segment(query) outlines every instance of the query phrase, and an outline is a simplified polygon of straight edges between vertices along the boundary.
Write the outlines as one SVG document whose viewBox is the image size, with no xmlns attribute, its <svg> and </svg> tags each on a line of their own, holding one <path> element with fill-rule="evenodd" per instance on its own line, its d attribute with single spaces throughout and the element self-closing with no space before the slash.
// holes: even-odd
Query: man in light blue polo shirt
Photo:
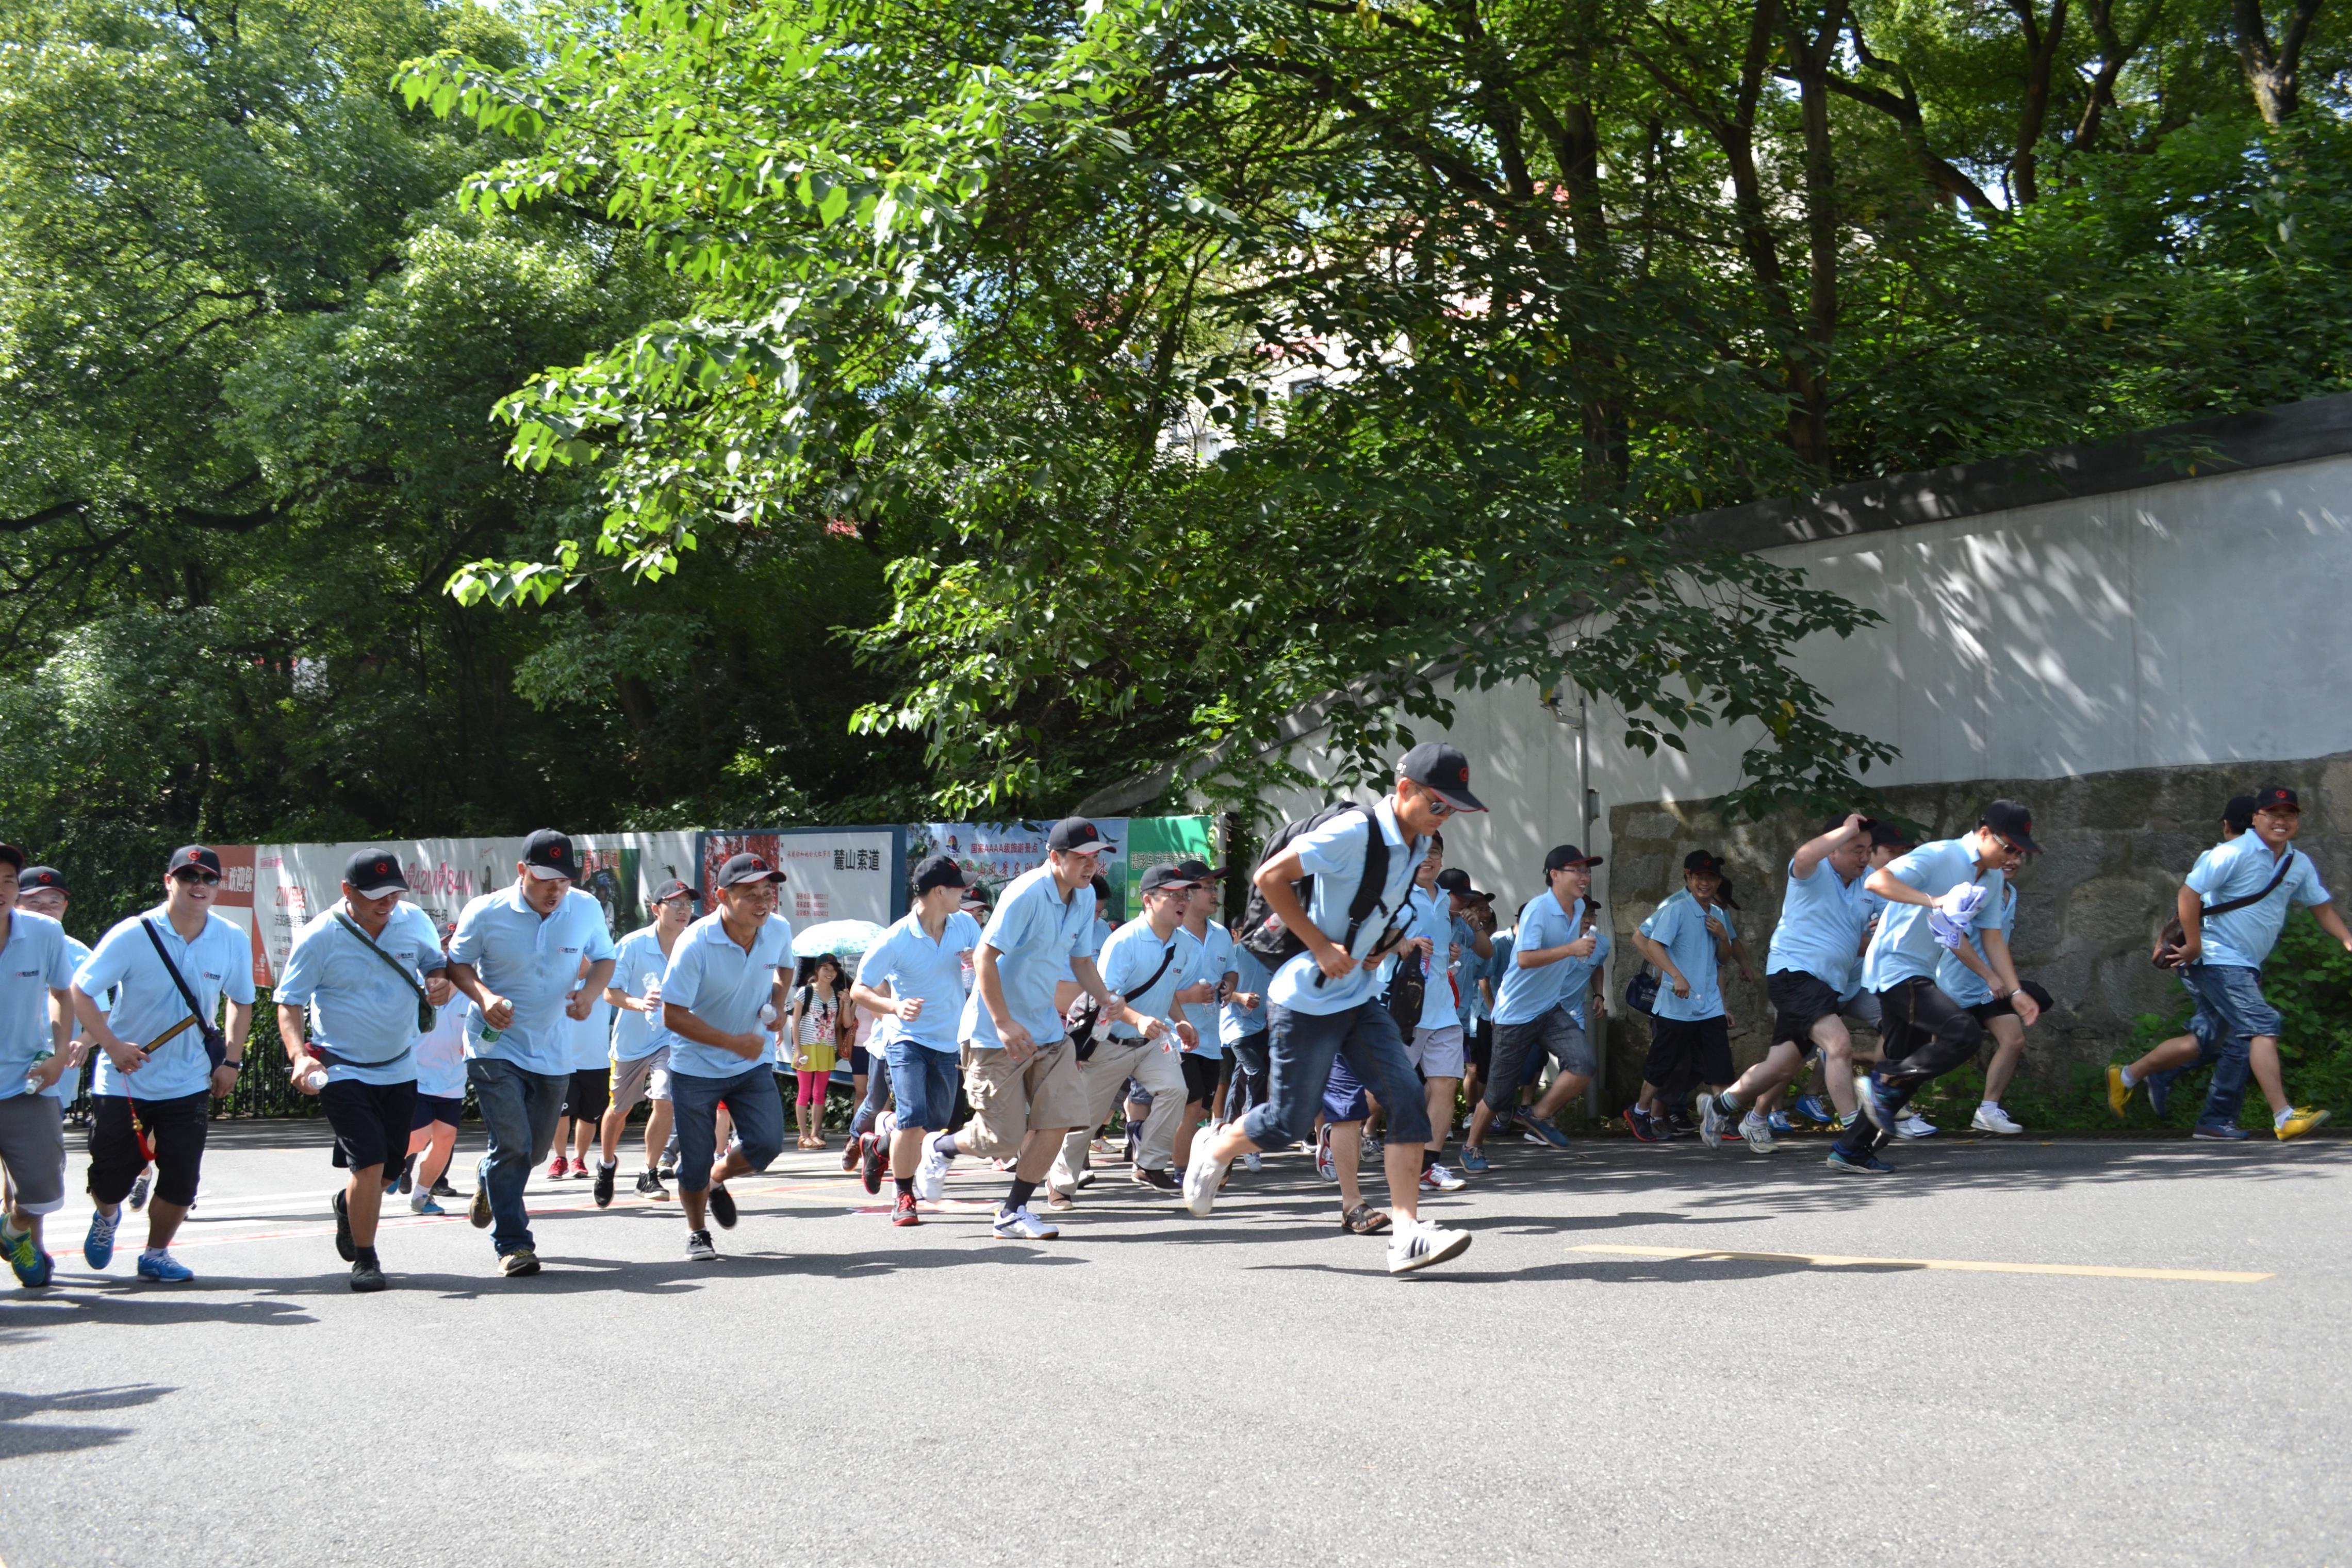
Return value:
<svg viewBox="0 0 2352 1568">
<path fill-rule="evenodd" d="M 660 986 L 676 944 L 694 918 L 694 892 L 686 883 L 673 877 L 653 890 L 654 922 L 621 939 L 605 998 L 617 1009 L 612 1036 L 609 1103 L 602 1119 L 600 1160 L 593 1193 L 598 1207 L 610 1206 L 615 1184 L 618 1145 L 629 1114 L 639 1099 L 650 1103 L 644 1144 L 646 1162 L 635 1186 L 639 1195 L 659 1201 L 668 1198 L 655 1168 L 673 1125 L 669 1058 L 672 1038 L 661 1019 Z"/>
<path fill-rule="evenodd" d="M 2284 1022 L 2260 989 L 2261 969 L 2279 938 L 2292 904 L 2305 904 L 2328 936 L 2352 951 L 2352 936 L 2309 857 L 2291 848 L 2301 824 L 2299 797 L 2294 789 L 2273 783 L 2256 790 L 2250 831 L 2210 851 L 2191 873 L 2177 898 L 2177 913 L 2184 932 L 2179 973 L 2202 1013 L 2212 1020 L 2204 1034 L 2216 1064 L 2193 1136 L 2233 1140 L 2246 1135 L 2237 1124 L 2250 1070 L 2272 1109 L 2274 1135 L 2282 1141 L 2303 1135 L 2327 1120 L 2327 1110 L 2297 1108 L 2286 1098 L 2277 1046 Z M 2216 906 L 2235 904 L 2238 908 L 2210 914 Z"/>
<path fill-rule="evenodd" d="M 11 1203 L 0 1218 L 0 1246 L 18 1281 L 29 1289 L 48 1285 L 54 1269 L 42 1239 L 44 1216 L 63 1208 L 66 1160 L 61 1104 L 55 1088 L 79 1060 L 72 1049 L 68 997 L 75 968 L 68 939 L 57 921 L 18 906 L 19 881 L 26 857 L 16 846 L 0 842 L 0 1167 L 5 1170 Z"/>
<path fill-rule="evenodd" d="M 179 1283 L 194 1275 L 169 1253 L 169 1244 L 196 1197 L 212 1098 L 227 1096 L 242 1066 L 255 997 L 249 937 L 214 908 L 222 874 L 219 856 L 208 847 L 189 844 L 174 852 L 167 863 L 164 904 L 110 927 L 74 977 L 72 1001 L 79 1018 L 101 1056 L 96 1071 L 89 1186 L 95 1207 L 83 1253 L 91 1269 L 104 1269 L 111 1257 L 121 1203 L 149 1159 L 139 1142 L 143 1128 L 156 1169 L 154 1193 L 147 1210 L 149 1239 L 136 1268 L 141 1280 Z M 120 987 L 111 1009 L 101 1009 L 97 997 Z M 227 1003 L 226 1030 L 215 1026 L 224 1000 Z"/>
<path fill-rule="evenodd" d="M 1307 1140 L 1338 1058 L 1384 1105 L 1389 1122 L 1382 1154 L 1393 1219 L 1387 1263 L 1392 1274 L 1415 1271 L 1461 1255 L 1472 1238 L 1418 1219 L 1421 1153 L 1431 1134 L 1426 1103 L 1394 1019 L 1372 993 L 1372 969 L 1402 937 L 1407 894 L 1430 837 L 1449 816 L 1486 810 L 1468 787 L 1468 760 L 1451 745 L 1417 745 L 1399 761 L 1392 792 L 1370 807 L 1348 810 L 1299 834 L 1259 866 L 1253 878 L 1285 940 L 1300 946 L 1280 964 L 1269 987 L 1270 1098 L 1242 1119 L 1197 1142 L 1184 1177 L 1186 1205 L 1198 1217 L 1209 1216 L 1231 1161 L 1248 1152 Z M 1381 844 L 1381 876 L 1368 877 L 1374 837 Z M 1298 883 L 1310 877 L 1312 894 L 1302 903 Z"/>
<path fill-rule="evenodd" d="M 1454 900 L 1438 883 L 1444 870 L 1444 837 L 1435 832 L 1407 895 L 1410 913 L 1405 946 L 1389 960 L 1388 987 L 1399 985 L 1398 976 L 1419 971 L 1422 1001 L 1416 1016 L 1398 1019 L 1409 1061 L 1422 1078 L 1431 1134 L 1421 1153 L 1423 1188 L 1444 1192 L 1457 1191 L 1466 1183 L 1439 1160 L 1449 1134 L 1465 1063 L 1465 1038 L 1459 1018 L 1454 975 L 1458 961 L 1475 961 L 1482 940 L 1454 912 Z M 1393 1015 L 1397 998 L 1390 997 Z"/>
<path fill-rule="evenodd" d="M 1680 1134 L 1675 1122 L 1687 1110 L 1693 1092 L 1704 1084 L 1725 1085 L 1734 1077 L 1729 1044 L 1729 1019 L 1720 990 L 1719 967 L 1738 933 L 1722 896 L 1724 864 L 1711 851 L 1692 851 L 1684 861 L 1685 888 L 1668 896 L 1637 929 L 1633 939 L 1638 951 L 1663 977 L 1652 1007 L 1651 1045 L 1643 1069 L 1643 1088 L 1635 1111 L 1649 1107 L 1646 1122 L 1638 1114 L 1626 1118 L 1638 1139 L 1647 1131 L 1664 1138 Z"/>
<path fill-rule="evenodd" d="M 738 1207 L 724 1184 L 733 1176 L 766 1170 L 783 1146 L 784 1114 L 774 1075 L 775 1019 L 783 1012 L 794 964 L 792 923 L 775 911 L 786 875 L 756 853 L 738 853 L 724 863 L 716 877 L 717 908 L 687 928 L 674 950 L 662 986 L 665 1023 L 671 1032 L 671 1090 L 680 1147 L 677 1180 L 688 1230 L 688 1256 L 697 1261 L 714 1260 L 718 1254 L 704 1220 L 706 1213 L 725 1229 L 737 1224 Z M 717 1113 L 723 1105 L 733 1123 L 736 1142 L 721 1157 L 717 1146 Z"/>
<path fill-rule="evenodd" d="M 896 1102 L 895 1128 L 889 1135 L 888 1160 L 897 1189 L 891 1223 L 901 1228 L 920 1224 L 914 1179 L 922 1157 L 923 1134 L 950 1128 L 956 1106 L 958 1028 L 967 998 L 964 977 L 982 937 L 980 922 L 959 907 L 966 891 L 966 875 L 952 856 L 930 855 L 915 869 L 915 908 L 890 926 L 863 958 L 851 993 L 854 1002 L 898 1022 L 884 1048 Z M 882 1137 L 879 1127 L 867 1137 Z"/>
<path fill-rule="evenodd" d="M 1193 945 L 1188 957 L 1195 977 L 1178 999 L 1199 1009 L 1193 1014 L 1199 1043 L 1178 1055 L 1187 1102 L 1173 1131 L 1168 1191 L 1179 1187 L 1177 1174 L 1188 1165 L 1194 1132 L 1204 1118 L 1213 1120 L 1220 1096 L 1217 1091 L 1226 1065 L 1224 1044 L 1215 1016 L 1225 997 L 1238 983 L 1235 938 L 1217 920 L 1223 899 L 1224 869 L 1213 869 L 1202 859 L 1187 859 L 1177 862 L 1177 872 L 1194 880 L 1181 929 Z"/>
<path fill-rule="evenodd" d="M 1883 1174 L 1892 1169 L 1874 1153 L 1895 1130 L 1910 1097 L 1933 1078 L 1974 1057 L 1984 1032 L 1977 1017 L 1937 986 L 1935 976 L 1944 952 L 1950 951 L 2010 1000 L 2021 1022 L 2029 1027 L 2039 1018 L 2039 1007 L 2020 987 L 2000 921 L 2007 870 L 2038 849 L 2028 808 L 2015 800 L 1997 800 L 1987 805 L 1977 828 L 1961 838 L 1926 843 L 1870 873 L 1865 885 L 1887 903 L 1864 958 L 1864 984 L 1879 997 L 1882 1017 L 1883 1058 L 1859 1089 L 1863 1114 L 1840 1136 L 1828 1159 L 1833 1170 Z"/>
<path fill-rule="evenodd" d="M 492 1238 L 502 1272 L 511 1278 L 536 1274 L 540 1268 L 522 1195 L 531 1168 L 547 1155 L 569 1084 L 572 1024 L 585 1018 L 612 974 L 614 951 L 600 900 L 575 886 L 580 868 L 571 838 L 555 830 L 540 830 L 527 837 L 514 887 L 478 896 L 465 906 L 447 952 L 452 980 L 472 1003 L 467 1015 L 467 1078 L 484 1123 L 489 1146 L 479 1165 L 468 1218 L 477 1228 L 495 1226 Z M 583 985 L 579 968 L 583 959 L 590 967 Z"/>
<path fill-rule="evenodd" d="M 372 846 L 352 854 L 343 872 L 341 900 L 299 931 L 273 992 L 278 1030 L 294 1087 L 319 1099 L 333 1135 L 332 1165 L 349 1171 L 347 1185 L 332 1200 L 338 1253 L 352 1269 L 350 1289 L 362 1293 L 382 1291 L 387 1283 L 374 1246 L 382 1197 L 395 1183 L 411 1130 L 418 1080 L 414 1044 L 433 1019 L 420 1017 L 420 1002 L 436 1009 L 452 995 L 443 949 L 430 917 L 403 900 L 409 884 L 396 855 Z"/>
<path fill-rule="evenodd" d="M 1483 1145 L 1495 1119 L 1517 1104 L 1522 1082 L 1530 1079 L 1547 1054 L 1559 1065 L 1552 1085 L 1522 1120 L 1537 1138 L 1556 1147 L 1567 1145 L 1555 1118 L 1591 1082 L 1596 1058 L 1576 1010 L 1577 993 L 1586 982 L 1601 938 L 1588 920 L 1591 867 L 1602 862 L 1570 843 L 1550 850 L 1542 866 L 1548 891 L 1533 898 L 1519 913 L 1507 967 L 1503 970 L 1493 1008 L 1495 1040 L 1487 1082 L 1465 1138 L 1465 1165 L 1475 1171 L 1486 1166 Z"/>
<path fill-rule="evenodd" d="M 916 1195 L 926 1202 L 938 1200 L 950 1162 L 961 1153 L 1014 1159 L 1014 1177 L 991 1227 L 997 1236 L 1014 1240 L 1057 1237 L 1059 1228 L 1028 1207 L 1068 1131 L 1083 1124 L 1087 1103 L 1076 1053 L 1054 999 L 1066 975 L 1108 1015 L 1118 1012 L 1095 966 L 1095 882 L 1103 855 L 1117 847 L 1087 819 L 1073 816 L 1057 822 L 1048 834 L 1046 862 L 1007 884 L 985 928 L 975 957 L 975 987 L 959 1019 L 965 1092 L 974 1115 L 963 1129 L 929 1135 L 916 1174 Z"/>
</svg>

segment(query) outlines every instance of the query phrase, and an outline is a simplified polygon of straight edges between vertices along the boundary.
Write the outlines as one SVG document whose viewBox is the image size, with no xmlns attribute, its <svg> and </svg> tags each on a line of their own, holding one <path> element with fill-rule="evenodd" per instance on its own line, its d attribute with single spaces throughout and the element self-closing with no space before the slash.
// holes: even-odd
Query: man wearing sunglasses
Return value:
<svg viewBox="0 0 2352 1568">
<path fill-rule="evenodd" d="M 1297 837 L 1256 870 L 1254 879 L 1273 914 L 1305 946 L 1279 966 L 1269 987 L 1269 1086 L 1267 1101 L 1196 1144 L 1183 1179 L 1184 1200 L 1194 1216 L 1208 1217 L 1232 1160 L 1271 1145 L 1277 1148 L 1308 1138 L 1336 1060 L 1342 1059 L 1385 1108 L 1389 1123 L 1382 1153 L 1393 1220 L 1387 1261 L 1392 1274 L 1415 1271 L 1460 1255 L 1472 1237 L 1417 1219 L 1423 1151 L 1433 1133 L 1424 1093 L 1395 1020 L 1372 990 L 1372 970 L 1405 940 L 1408 893 L 1440 824 L 1454 814 L 1486 810 L 1468 788 L 1468 761 L 1457 748 L 1435 743 L 1415 747 L 1399 761 L 1393 790 L 1370 809 L 1347 811 Z M 1354 922 L 1349 910 L 1365 878 L 1372 834 L 1384 844 L 1385 873 L 1370 915 Z M 1297 884 L 1310 876 L 1314 885 L 1305 904 Z"/>
<path fill-rule="evenodd" d="M 1906 1104 L 1928 1081 L 1975 1057 L 1984 1029 L 1975 1014 L 1937 985 L 1936 973 L 1946 951 L 1985 981 L 1994 996 L 2007 998 L 2021 1026 L 2031 1028 L 2041 1011 L 2017 977 L 2001 922 L 2007 871 L 2041 848 L 2032 839 L 2031 811 L 2021 802 L 1998 799 L 1987 806 L 1977 828 L 1960 838 L 1924 844 L 1870 873 L 1864 886 L 1887 903 L 1864 959 L 1864 985 L 1880 998 L 1882 1060 L 1857 1089 L 1862 1115 L 1841 1135 L 1827 1160 L 1834 1170 L 1884 1174 L 1891 1169 L 1874 1152 L 1893 1134 Z"/>
<path fill-rule="evenodd" d="M 194 1273 L 169 1254 L 169 1245 L 196 1197 L 211 1099 L 227 1095 L 235 1085 L 251 1024 L 255 997 L 250 942 L 246 933 L 214 909 L 221 876 L 220 858 L 209 848 L 188 845 L 174 852 L 166 865 L 164 904 L 110 927 L 75 976 L 70 999 L 85 1031 L 101 1052 L 96 1070 L 89 1188 L 95 1208 L 83 1249 L 87 1264 L 100 1270 L 110 1261 L 121 1203 L 152 1154 L 157 1180 L 147 1211 L 149 1239 L 136 1268 L 142 1280 L 164 1282 L 191 1281 Z M 205 1042 L 226 998 L 225 1057 L 215 1066 Z M 110 1011 L 96 999 L 112 987 L 121 988 Z"/>
</svg>

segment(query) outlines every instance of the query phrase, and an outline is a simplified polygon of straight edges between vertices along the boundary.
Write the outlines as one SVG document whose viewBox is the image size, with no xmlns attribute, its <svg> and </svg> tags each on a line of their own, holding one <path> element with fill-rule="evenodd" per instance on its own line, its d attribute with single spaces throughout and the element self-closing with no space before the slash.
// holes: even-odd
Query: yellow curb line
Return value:
<svg viewBox="0 0 2352 1568">
<path fill-rule="evenodd" d="M 1976 1272 L 2012 1273 L 2219 1283 L 2254 1283 L 2274 1277 L 2268 1272 L 2135 1268 L 2108 1266 L 1892 1258 L 1663 1248 L 1590 1243 L 1570 1249 L 1579 1252 L 1628 1255 L 1677 1260 L 1721 1260 L 1794 1263 L 1824 1268 L 1870 1266 Z"/>
</svg>

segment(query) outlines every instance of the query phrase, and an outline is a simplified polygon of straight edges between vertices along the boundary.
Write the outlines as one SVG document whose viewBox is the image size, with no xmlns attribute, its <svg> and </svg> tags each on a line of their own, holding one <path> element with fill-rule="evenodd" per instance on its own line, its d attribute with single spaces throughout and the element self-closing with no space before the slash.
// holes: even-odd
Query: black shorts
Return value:
<svg viewBox="0 0 2352 1568">
<path fill-rule="evenodd" d="M 576 1070 L 570 1074 L 562 1114 L 577 1120 L 595 1120 L 600 1119 L 610 1103 L 611 1076 L 609 1065 Z"/>
<path fill-rule="evenodd" d="M 1468 1064 L 1477 1069 L 1483 1077 L 1490 1072 L 1494 1040 L 1494 1028 L 1491 1019 L 1481 1016 L 1468 1032 L 1465 1042 L 1465 1052 Z"/>
<path fill-rule="evenodd" d="M 870 1076 L 872 1059 L 869 1050 L 862 1046 L 853 1046 L 850 1055 L 850 1064 L 853 1077 Z"/>
<path fill-rule="evenodd" d="M 455 1126 L 462 1120 L 464 1096 L 441 1096 L 418 1093 L 415 1097 L 410 1123 L 410 1132 L 421 1131 L 438 1122 Z"/>
<path fill-rule="evenodd" d="M 2002 997 L 1969 1006 L 1967 1009 L 1982 1024 L 1989 1025 L 1993 1019 L 2005 1016 L 2015 1017 L 2016 1013 L 2011 998 Z M 2045 1011 L 2053 1005 L 2050 994 L 2037 981 L 2024 980 L 2019 987 Z"/>
<path fill-rule="evenodd" d="M 1644 1080 L 1662 1088 L 1682 1082 L 1692 1084 L 1727 1084 L 1735 1080 L 1727 1019 L 1719 1015 L 1710 1019 L 1686 1021 L 1653 1016 L 1651 1027 L 1652 1041 L 1643 1070 Z"/>
<path fill-rule="evenodd" d="M 1809 1054 L 1814 1048 L 1810 1030 L 1820 1019 L 1840 1015 L 1843 1009 L 1839 992 L 1818 977 L 1805 971 L 1783 970 L 1767 974 L 1767 995 L 1776 1013 L 1770 1044 L 1791 1041 Z"/>
<path fill-rule="evenodd" d="M 184 1207 L 195 1201 L 210 1112 L 208 1091 L 189 1095 L 157 1101 L 136 1101 L 125 1096 L 96 1096 L 89 1145 L 91 1158 L 87 1187 L 95 1203 L 107 1207 L 121 1203 L 151 1157 L 156 1168 L 155 1198 Z"/>
<path fill-rule="evenodd" d="M 1213 1096 L 1223 1063 L 1221 1058 L 1203 1057 L 1196 1052 L 1185 1052 L 1180 1058 L 1185 1086 L 1187 1103 L 1207 1104 Z"/>
<path fill-rule="evenodd" d="M 379 1166 L 394 1172 L 405 1157 L 416 1098 L 415 1079 L 391 1084 L 372 1084 L 350 1080 L 329 1082 L 318 1096 L 334 1136 L 332 1166 L 355 1171 Z"/>
</svg>

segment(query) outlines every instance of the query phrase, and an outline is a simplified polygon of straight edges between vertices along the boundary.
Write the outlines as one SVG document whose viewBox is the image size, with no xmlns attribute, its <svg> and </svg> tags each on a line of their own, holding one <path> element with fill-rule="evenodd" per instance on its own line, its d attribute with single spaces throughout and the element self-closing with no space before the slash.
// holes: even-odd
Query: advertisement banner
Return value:
<svg viewBox="0 0 2352 1568">
<path fill-rule="evenodd" d="M 910 827 L 908 854 L 911 865 L 934 853 L 948 853 L 964 869 L 968 880 L 983 887 L 992 906 L 1004 884 L 1045 862 L 1051 821 L 1037 820 L 999 823 L 927 822 Z M 1103 857 L 1102 873 L 1112 893 L 1104 917 L 1118 925 L 1140 908 L 1136 889 L 1141 876 L 1150 866 L 1194 857 L 1213 862 L 1213 817 L 1095 818 L 1094 823 L 1116 847 Z"/>
<path fill-rule="evenodd" d="M 517 837 L 458 838 L 326 844 L 262 845 L 254 850 L 247 917 L 256 929 L 257 984 L 273 984 L 300 928 L 340 898 L 342 869 L 352 854 L 366 848 L 386 848 L 400 858 L 409 884 L 408 898 L 442 928 L 453 923 L 466 904 L 482 894 L 500 891 L 514 883 L 524 840 Z M 652 888 L 674 876 L 692 882 L 694 833 L 673 833 L 574 835 L 573 843 L 584 869 L 581 887 L 599 898 L 616 938 L 644 925 Z"/>
<path fill-rule="evenodd" d="M 1127 848 L 1127 874 L 1132 879 L 1130 893 L 1153 866 L 1196 859 L 1214 868 L 1218 863 L 1214 818 L 1204 815 L 1130 819 L 1129 826 L 1129 841 Z M 1132 895 L 1129 901 L 1130 907 L 1140 906 Z"/>
<path fill-rule="evenodd" d="M 798 926 L 838 919 L 860 919 L 887 925 L 908 908 L 907 831 L 897 827 L 708 831 L 699 836 L 698 884 L 709 894 L 725 861 L 739 853 L 757 853 L 786 874 L 778 910 Z"/>
</svg>

